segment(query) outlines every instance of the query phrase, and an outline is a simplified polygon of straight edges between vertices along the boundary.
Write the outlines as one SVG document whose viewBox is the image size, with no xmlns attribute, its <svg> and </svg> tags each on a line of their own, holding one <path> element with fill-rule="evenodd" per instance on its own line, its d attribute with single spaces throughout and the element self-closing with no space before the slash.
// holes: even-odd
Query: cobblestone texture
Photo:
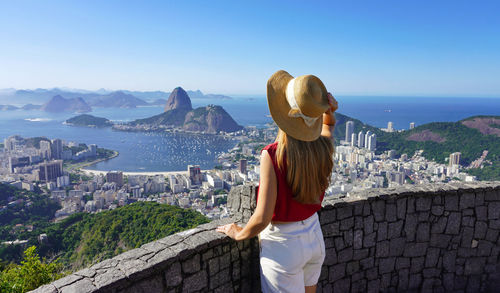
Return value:
<svg viewBox="0 0 500 293">
<path fill-rule="evenodd" d="M 318 286 L 318 292 L 496 292 L 495 282 L 500 281 L 500 182 L 476 182 L 472 183 L 456 183 L 369 190 L 354 194 L 348 200 L 326 199 L 319 214 L 325 240 L 326 256 Z M 39 293 L 78 292 L 256 292 L 260 290 L 258 254 L 259 250 L 257 238 L 237 243 L 213 230 L 219 225 L 233 221 L 246 223 L 256 205 L 255 186 L 246 185 L 233 188 L 228 197 L 228 206 L 233 214 L 233 219 L 217 221 L 152 242 L 92 266 L 32 291 Z"/>
</svg>

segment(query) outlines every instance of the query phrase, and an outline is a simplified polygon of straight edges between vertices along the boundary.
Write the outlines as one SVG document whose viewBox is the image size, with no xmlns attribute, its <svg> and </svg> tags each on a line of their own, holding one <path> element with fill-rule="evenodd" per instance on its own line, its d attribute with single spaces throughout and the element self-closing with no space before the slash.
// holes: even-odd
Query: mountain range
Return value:
<svg viewBox="0 0 500 293">
<path fill-rule="evenodd" d="M 149 104 L 143 100 L 132 95 L 126 93 L 122 91 L 117 91 L 104 95 L 100 95 L 86 98 L 90 106 L 97 107 L 106 107 L 127 108 L 134 108 L 138 106 L 145 106 Z"/>
<path fill-rule="evenodd" d="M 59 95 L 56 95 L 43 105 L 40 109 L 47 112 L 71 112 L 82 113 L 89 112 L 93 109 L 80 97 L 67 99 Z"/>
<path fill-rule="evenodd" d="M 25 104 L 32 105 L 26 110 L 35 109 L 45 102 L 46 103 L 56 96 L 60 96 L 66 99 L 82 98 L 90 107 L 106 107 L 133 108 L 138 106 L 155 105 L 164 105 L 168 96 L 172 93 L 160 91 L 129 91 L 125 90 L 111 91 L 102 89 L 95 91 L 91 91 L 71 89 L 63 89 L 56 88 L 52 89 L 19 90 L 11 89 L 0 90 L 0 101 L 17 105 L 0 105 L 0 111 L 15 110 L 19 109 L 19 104 Z M 228 96 L 215 94 L 204 94 L 199 90 L 194 91 L 186 91 L 190 98 L 199 99 L 232 99 Z"/>
<path fill-rule="evenodd" d="M 188 131 L 197 131 L 211 133 L 216 133 L 220 131 L 229 132 L 235 132 L 244 128 L 237 124 L 233 118 L 220 106 L 216 105 L 210 105 L 193 109 L 190 97 L 184 89 L 178 87 L 173 90 L 168 99 L 164 104 L 164 112 L 154 116 L 142 119 L 138 119 L 128 123 L 119 125 L 118 129 L 129 130 L 145 127 L 149 129 L 153 128 L 176 127 Z M 112 122 L 106 119 L 85 114 L 74 117 L 66 121 L 67 124 L 72 125 L 98 127 L 113 126 Z"/>
</svg>

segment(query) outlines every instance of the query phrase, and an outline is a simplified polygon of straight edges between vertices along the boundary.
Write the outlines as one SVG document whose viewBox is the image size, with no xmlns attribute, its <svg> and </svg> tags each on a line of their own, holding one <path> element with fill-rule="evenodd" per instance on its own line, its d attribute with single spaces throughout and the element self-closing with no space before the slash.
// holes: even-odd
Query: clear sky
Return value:
<svg viewBox="0 0 500 293">
<path fill-rule="evenodd" d="M 276 70 L 285 69 L 293 75 L 314 74 L 321 78 L 329 90 L 339 94 L 387 95 L 490 96 L 500 96 L 500 1 L 286 1 L 68 1 L 22 1 L 0 0 L 0 88 L 35 88 L 68 87 L 86 89 L 172 90 L 176 86 L 212 93 L 235 94 L 265 94 L 266 81 Z"/>
</svg>

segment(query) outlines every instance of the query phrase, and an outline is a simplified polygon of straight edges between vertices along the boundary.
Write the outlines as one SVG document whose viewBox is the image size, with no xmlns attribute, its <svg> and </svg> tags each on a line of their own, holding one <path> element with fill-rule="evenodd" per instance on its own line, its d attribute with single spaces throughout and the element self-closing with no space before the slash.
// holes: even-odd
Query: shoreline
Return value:
<svg viewBox="0 0 500 293">
<path fill-rule="evenodd" d="M 87 174 L 92 175 L 104 175 L 111 171 L 119 171 L 121 170 L 106 170 L 108 171 L 87 169 L 87 168 L 100 162 L 109 160 L 114 158 L 119 155 L 119 151 L 114 151 L 114 153 L 110 158 L 105 158 L 90 162 L 78 168 L 78 170 Z M 122 171 L 125 176 L 134 175 L 143 175 L 150 176 L 161 175 L 165 176 L 182 173 L 187 175 L 188 171 L 186 170 L 183 171 Z M 205 171 L 204 169 L 200 171 Z"/>
<path fill-rule="evenodd" d="M 142 172 L 130 171 L 121 171 L 124 175 L 129 176 L 140 175 L 151 176 L 162 175 L 166 177 L 170 175 L 181 174 L 187 175 L 188 171 L 186 170 L 184 171 L 146 171 Z M 79 170 L 87 174 L 94 175 L 107 175 L 105 174 L 111 171 L 118 171 L 116 170 L 111 170 L 105 171 L 99 170 L 95 170 L 85 169 L 83 168 Z M 202 171 L 209 171 L 207 170 L 199 170 Z"/>
<path fill-rule="evenodd" d="M 113 155 L 107 158 L 103 158 L 99 159 L 89 162 L 84 162 L 80 164 L 82 165 L 76 165 L 78 164 L 68 166 L 67 168 L 69 168 L 69 171 L 80 171 L 85 170 L 85 167 L 91 166 L 96 164 L 100 162 L 106 161 L 114 158 L 118 156 L 119 154 L 119 152 L 115 150 L 111 150 L 113 151 Z"/>
</svg>

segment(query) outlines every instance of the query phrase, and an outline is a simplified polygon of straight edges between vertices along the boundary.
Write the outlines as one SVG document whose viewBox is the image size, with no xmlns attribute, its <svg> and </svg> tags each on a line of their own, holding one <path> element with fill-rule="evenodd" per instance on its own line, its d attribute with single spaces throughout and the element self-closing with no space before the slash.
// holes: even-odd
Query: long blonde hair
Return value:
<svg viewBox="0 0 500 293">
<path fill-rule="evenodd" d="M 276 158 L 279 169 L 284 170 L 284 159 L 286 154 L 286 160 L 287 172 L 286 176 L 287 182 L 291 188 L 295 199 L 300 203 L 313 204 L 319 203 L 320 196 L 326 189 L 330 182 L 330 177 L 333 166 L 333 161 L 332 156 L 334 152 L 334 147 L 332 141 L 328 138 L 321 136 L 316 141 L 303 141 L 295 139 L 284 132 L 280 129 L 276 138 L 277 144 Z"/>
</svg>

